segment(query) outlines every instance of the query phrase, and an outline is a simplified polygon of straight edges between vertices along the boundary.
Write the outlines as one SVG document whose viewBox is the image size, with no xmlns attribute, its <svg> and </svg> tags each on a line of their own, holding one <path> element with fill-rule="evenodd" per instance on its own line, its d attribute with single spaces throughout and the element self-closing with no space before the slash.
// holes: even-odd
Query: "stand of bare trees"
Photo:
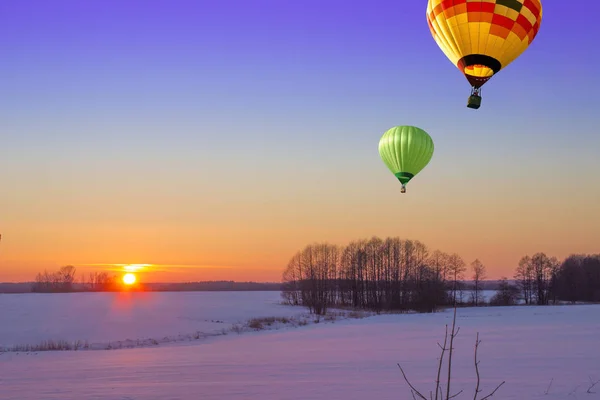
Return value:
<svg viewBox="0 0 600 400">
<path fill-rule="evenodd" d="M 552 283 L 560 264 L 555 257 L 549 257 L 544 253 L 537 253 L 532 256 L 525 256 L 521 258 L 515 274 L 515 278 L 522 293 L 525 304 L 530 304 L 545 305 L 549 304 L 550 297 L 552 290 Z"/>
<path fill-rule="evenodd" d="M 32 292 L 68 292 L 73 291 L 73 286 L 76 281 L 75 275 L 76 271 L 75 267 L 69 265 L 61 268 L 57 271 L 53 273 L 49 273 L 46 269 L 43 273 L 37 273 L 32 289 Z"/>
<path fill-rule="evenodd" d="M 118 281 L 116 275 L 110 275 L 106 272 L 96 272 L 90 273 L 87 283 L 83 275 L 79 281 L 76 277 L 76 267 L 69 265 L 60 268 L 57 272 L 51 272 L 45 271 L 36 275 L 31 291 L 41 293 L 54 293 L 84 291 L 107 291 L 118 290 Z"/>
<path fill-rule="evenodd" d="M 485 267 L 482 262 L 478 259 L 477 259 L 471 263 L 471 267 L 473 272 L 472 278 L 473 282 L 473 289 L 471 299 L 471 303 L 475 306 L 477 306 L 484 301 L 481 294 L 482 289 L 481 287 L 481 283 L 486 277 L 486 271 Z"/>
<path fill-rule="evenodd" d="M 373 238 L 354 241 L 345 246 L 338 246 L 325 243 L 316 243 L 307 246 L 292 257 L 283 273 L 282 296 L 286 304 L 307 306 L 312 313 L 323 314 L 331 307 L 349 307 L 380 312 L 386 310 L 433 312 L 439 307 L 452 304 L 478 306 L 486 303 L 481 294 L 486 273 L 485 265 L 477 259 L 471 263 L 472 284 L 469 288 L 463 281 L 467 266 L 459 254 L 449 254 L 436 250 L 432 252 L 421 242 L 414 240 L 404 240 L 397 237 L 383 239 Z M 501 281 L 488 305 L 513 305 L 518 303 L 520 296 L 526 304 L 546 305 L 560 301 L 600 301 L 600 255 L 586 256 L 574 254 L 561 263 L 554 257 L 550 257 L 543 253 L 537 253 L 532 256 L 522 256 L 515 274 L 516 286 L 510 284 L 506 278 Z M 464 299 L 465 290 L 471 290 L 471 298 Z"/>
<path fill-rule="evenodd" d="M 537 253 L 532 256 L 524 256 L 520 261 L 515 274 L 515 278 L 525 304 L 547 305 L 558 301 L 581 302 L 600 302 L 600 254 L 592 255 L 572 255 L 566 258 L 561 264 L 556 257 L 549 257 L 544 253 Z"/>
<path fill-rule="evenodd" d="M 118 290 L 118 280 L 116 275 L 110 275 L 106 272 L 98 272 L 90 273 L 87 283 L 82 282 L 82 290 L 87 291 L 111 291 Z"/>
<path fill-rule="evenodd" d="M 573 255 L 565 259 L 556 271 L 552 282 L 553 296 L 559 300 L 573 302 L 600 302 L 600 254 L 595 255 Z"/>
<path fill-rule="evenodd" d="M 432 313 L 439 306 L 449 304 L 447 290 L 451 287 L 458 287 L 457 282 L 465 271 L 465 264 L 461 257 L 456 254 L 451 255 L 438 251 L 431 253 L 424 244 L 418 241 L 373 237 L 368 240 L 354 241 L 344 247 L 336 246 L 325 243 L 309 245 L 293 256 L 283 274 L 284 282 L 282 296 L 286 303 L 305 306 L 317 314 L 322 314 L 330 307 L 349 307 L 367 309 L 379 312 L 385 310 L 414 310 Z M 457 289 L 451 293 L 456 298 Z"/>
</svg>

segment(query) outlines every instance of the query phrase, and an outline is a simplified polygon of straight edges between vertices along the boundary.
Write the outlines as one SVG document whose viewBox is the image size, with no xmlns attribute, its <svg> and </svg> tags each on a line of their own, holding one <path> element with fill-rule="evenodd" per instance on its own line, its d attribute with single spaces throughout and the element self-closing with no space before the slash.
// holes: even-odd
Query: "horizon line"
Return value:
<svg viewBox="0 0 600 400">
<path fill-rule="evenodd" d="M 158 281 L 140 282 L 146 284 L 179 284 L 202 283 L 217 283 L 221 282 L 238 283 L 245 283 L 268 284 L 278 284 L 285 283 L 282 281 L 246 281 L 224 280 L 206 280 L 202 281 L 186 281 L 164 282 Z M 35 283 L 35 281 L 0 281 L 0 284 L 26 284 Z M 497 279 L 481 279 L 480 282 L 486 282 L 499 281 L 503 280 L 499 278 Z M 456 281 L 462 281 L 467 282 L 474 281 L 471 279 L 460 279 Z M 80 282 L 74 282 L 74 284 L 83 284 Z M 512 279 L 507 279 L 508 281 L 515 280 L 514 278 L 510 278 Z"/>
</svg>

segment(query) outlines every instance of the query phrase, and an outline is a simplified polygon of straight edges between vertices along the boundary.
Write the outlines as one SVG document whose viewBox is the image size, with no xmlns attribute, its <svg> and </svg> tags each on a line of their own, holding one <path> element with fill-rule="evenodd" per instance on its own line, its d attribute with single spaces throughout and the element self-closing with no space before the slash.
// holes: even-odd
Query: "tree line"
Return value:
<svg viewBox="0 0 600 400">
<path fill-rule="evenodd" d="M 386 310 L 433 312 L 438 308 L 450 305 L 513 305 L 519 303 L 545 305 L 559 301 L 600 301 L 600 255 L 573 255 L 561 262 L 542 253 L 522 257 L 515 272 L 515 284 L 511 284 L 505 276 L 500 280 L 495 294 L 487 303 L 483 298 L 484 282 L 487 276 L 484 264 L 477 259 L 468 264 L 457 253 L 448 253 L 437 250 L 430 251 L 426 245 L 417 240 L 407 240 L 396 237 L 380 238 L 355 240 L 344 246 L 321 243 L 310 244 L 293 255 L 283 273 L 282 296 L 286 304 L 307 306 L 312 313 L 323 314 L 329 307 L 346 307 L 371 310 L 378 312 Z"/>
<path fill-rule="evenodd" d="M 93 272 L 86 276 L 82 274 L 77 278 L 76 267 L 67 265 L 54 272 L 45 271 L 37 274 L 30 288 L 16 290 L 22 292 L 55 293 L 78 292 L 90 291 L 94 292 L 107 291 L 120 291 L 124 288 L 118 275 L 105 272 Z M 147 291 L 167 291 L 171 292 L 178 291 L 280 291 L 282 287 L 281 283 L 240 282 L 228 281 L 203 281 L 201 282 L 157 283 L 137 283 L 133 289 Z"/>
<path fill-rule="evenodd" d="M 70 265 L 61 267 L 58 271 L 52 272 L 45 271 L 37 274 L 31 287 L 31 292 L 46 293 L 54 293 L 82 291 L 113 291 L 120 290 L 120 286 L 116 275 L 111 275 L 106 272 L 93 272 L 89 274 L 87 278 L 82 274 L 78 280 L 76 276 L 76 267 Z"/>
<path fill-rule="evenodd" d="M 562 301 L 574 303 L 579 302 L 600 302 L 600 254 L 590 255 L 571 255 L 561 262 L 554 257 L 548 257 L 543 253 L 538 253 L 532 256 L 526 256 L 521 259 L 516 270 L 515 278 L 520 289 L 522 299 L 527 304 L 545 305 Z"/>
</svg>

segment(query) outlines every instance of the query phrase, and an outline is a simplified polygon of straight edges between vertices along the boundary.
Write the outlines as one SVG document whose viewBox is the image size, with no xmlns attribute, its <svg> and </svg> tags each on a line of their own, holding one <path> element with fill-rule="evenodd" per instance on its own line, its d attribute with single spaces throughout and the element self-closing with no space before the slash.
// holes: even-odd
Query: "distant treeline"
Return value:
<svg viewBox="0 0 600 400">
<path fill-rule="evenodd" d="M 559 301 L 580 302 L 600 302 L 600 255 L 573 255 L 561 262 L 542 253 L 522 257 L 516 270 L 513 283 L 505 277 L 494 283 L 496 293 L 488 304 L 483 300 L 481 291 L 490 289 L 490 285 L 484 283 L 486 272 L 485 266 L 477 259 L 468 266 L 458 254 L 449 254 L 436 250 L 431 252 L 422 242 L 397 238 L 382 239 L 374 237 L 351 242 L 346 246 L 337 246 L 326 243 L 310 244 L 293 256 L 283 274 L 284 285 L 282 295 L 287 304 L 307 306 L 313 313 L 321 314 L 331 307 L 348 307 L 378 311 L 390 310 L 434 312 L 437 308 L 454 304 L 460 305 L 513 305 L 521 301 L 527 304 L 545 305 Z"/>
<path fill-rule="evenodd" d="M 46 271 L 37 274 L 33 282 L 15 283 L 0 283 L 0 293 L 25 293 L 29 292 L 42 293 L 96 292 L 102 292 L 121 291 L 125 289 L 119 275 L 102 272 L 94 272 L 86 275 L 77 276 L 77 268 L 69 264 L 53 272 Z M 164 283 L 137 283 L 132 287 L 126 288 L 130 290 L 163 292 L 184 291 L 279 291 L 283 288 L 281 283 L 240 282 L 228 281 L 203 281 L 201 282 Z"/>
<path fill-rule="evenodd" d="M 61 267 L 58 271 L 52 272 L 45 271 L 37 274 L 34 281 L 31 286 L 31 292 L 44 293 L 59 293 L 89 291 L 91 292 L 102 291 L 119 291 L 122 287 L 116 275 L 111 275 L 106 272 L 94 272 L 89 274 L 87 278 L 82 275 L 78 280 L 76 276 L 76 268 L 71 265 Z"/>
<path fill-rule="evenodd" d="M 153 291 L 279 291 L 283 288 L 281 283 L 269 283 L 247 282 L 223 281 L 205 281 L 203 282 L 171 283 L 150 283 L 145 285 Z"/>
<path fill-rule="evenodd" d="M 276 282 L 268 282 L 264 283 L 258 282 L 215 281 L 214 281 L 203 281 L 199 282 L 154 283 L 143 283 L 143 290 L 176 292 L 181 291 L 280 291 L 284 289 L 284 284 Z M 0 282 L 0 293 L 6 293 L 53 292 L 61 292 L 52 288 L 52 285 L 42 284 L 34 282 Z M 70 284 L 71 288 L 65 292 L 100 291 L 104 291 L 97 285 L 93 290 L 89 290 L 94 286 L 89 281 L 81 283 L 81 278 Z M 489 280 L 481 282 L 482 290 L 497 290 L 500 286 L 501 281 L 495 280 Z M 113 288 L 108 287 L 105 291 L 123 290 L 121 286 L 117 287 L 113 285 Z M 64 284 L 61 283 L 56 286 L 64 288 Z"/>
</svg>

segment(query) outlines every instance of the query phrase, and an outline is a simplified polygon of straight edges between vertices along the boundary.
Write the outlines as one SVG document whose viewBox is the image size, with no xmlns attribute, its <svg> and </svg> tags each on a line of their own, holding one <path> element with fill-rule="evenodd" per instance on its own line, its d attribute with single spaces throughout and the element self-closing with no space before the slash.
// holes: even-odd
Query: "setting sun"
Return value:
<svg viewBox="0 0 600 400">
<path fill-rule="evenodd" d="M 131 273 L 128 273 L 124 275 L 122 279 L 125 284 L 127 285 L 131 285 L 135 283 L 136 281 L 136 277 L 135 275 Z"/>
</svg>

